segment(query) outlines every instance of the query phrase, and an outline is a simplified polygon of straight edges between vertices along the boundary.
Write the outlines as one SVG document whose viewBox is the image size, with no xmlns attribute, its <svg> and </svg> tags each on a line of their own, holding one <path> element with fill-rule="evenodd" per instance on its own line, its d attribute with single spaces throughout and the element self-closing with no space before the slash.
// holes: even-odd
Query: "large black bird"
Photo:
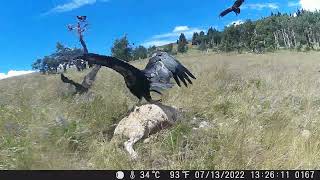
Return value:
<svg viewBox="0 0 320 180">
<path fill-rule="evenodd" d="M 131 93 L 135 95 L 139 100 L 139 104 L 141 101 L 143 97 L 149 102 L 154 102 L 151 97 L 150 92 L 152 91 L 161 94 L 161 91 L 169 88 L 173 87 L 173 83 L 169 81 L 173 77 L 178 85 L 181 86 L 180 80 L 187 88 L 188 83 L 193 84 L 189 77 L 196 79 L 194 75 L 177 60 L 165 52 L 155 52 L 149 60 L 149 61 L 144 70 L 140 70 L 129 64 L 117 58 L 113 57 L 100 55 L 91 53 L 85 54 L 82 56 L 76 58 L 86 60 L 90 64 L 95 64 L 108 67 L 116 71 L 121 74 L 124 78 L 126 85 L 129 89 Z"/>
<path fill-rule="evenodd" d="M 240 14 L 240 7 L 244 1 L 245 0 L 236 0 L 236 1 L 233 5 L 233 6 L 227 9 L 222 12 L 221 12 L 219 16 L 222 17 L 233 11 L 233 13 L 234 11 L 236 15 Z"/>
</svg>

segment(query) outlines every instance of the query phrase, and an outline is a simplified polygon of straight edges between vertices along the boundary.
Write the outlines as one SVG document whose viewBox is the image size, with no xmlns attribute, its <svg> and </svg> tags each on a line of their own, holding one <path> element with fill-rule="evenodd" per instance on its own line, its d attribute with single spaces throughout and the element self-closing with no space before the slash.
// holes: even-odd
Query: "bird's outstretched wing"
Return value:
<svg viewBox="0 0 320 180">
<path fill-rule="evenodd" d="M 144 75 L 140 70 L 129 64 L 115 57 L 99 55 L 100 54 L 89 53 L 81 56 L 77 57 L 77 59 L 81 59 L 87 61 L 88 61 L 89 64 L 94 64 L 104 66 L 112 69 L 116 71 L 122 75 L 126 80 L 127 83 L 135 83 L 136 79 L 142 76 L 144 77 Z"/>
<path fill-rule="evenodd" d="M 166 89 L 172 87 L 172 85 L 169 80 L 173 77 L 178 85 L 178 86 L 182 86 L 180 82 L 181 80 L 186 87 L 188 86 L 187 80 L 191 85 L 193 83 L 191 82 L 190 77 L 194 79 L 196 79 L 194 75 L 177 60 L 176 59 L 165 52 L 157 52 L 153 54 L 153 55 L 149 60 L 149 62 L 146 67 L 143 71 L 146 76 L 152 81 L 151 85 L 160 86 L 162 86 L 158 88 Z"/>
<path fill-rule="evenodd" d="M 229 8 L 220 13 L 220 15 L 218 16 L 223 17 L 229 13 L 233 11 L 237 14 L 241 13 L 240 12 L 240 6 L 243 4 L 244 0 L 236 0 L 232 7 Z"/>
<path fill-rule="evenodd" d="M 222 17 L 223 17 L 229 13 L 233 11 L 233 8 L 231 7 L 227 9 L 222 12 L 221 12 L 219 16 Z"/>
<path fill-rule="evenodd" d="M 82 93 L 88 91 L 88 88 L 85 87 L 78 83 L 77 83 L 70 79 L 65 76 L 63 75 L 65 74 L 61 74 L 61 79 L 64 83 L 68 83 L 75 86 L 77 92 Z"/>
</svg>

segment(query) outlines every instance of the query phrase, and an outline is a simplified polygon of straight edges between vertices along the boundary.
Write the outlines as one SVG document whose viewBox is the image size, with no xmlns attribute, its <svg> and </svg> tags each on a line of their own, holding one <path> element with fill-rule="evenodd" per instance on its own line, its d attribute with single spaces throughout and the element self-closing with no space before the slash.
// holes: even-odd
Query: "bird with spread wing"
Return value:
<svg viewBox="0 0 320 180">
<path fill-rule="evenodd" d="M 136 96 L 139 100 L 139 104 L 143 97 L 149 102 L 155 102 L 151 97 L 150 92 L 152 91 L 162 95 L 161 91 L 169 88 L 173 87 L 174 84 L 169 81 L 173 77 L 180 88 L 181 86 L 181 81 L 187 88 L 188 84 L 192 84 L 191 78 L 196 79 L 194 75 L 185 67 L 177 60 L 166 52 L 155 52 L 149 60 L 149 61 L 144 70 L 140 70 L 129 64 L 115 57 L 107 56 L 100 55 L 91 53 L 85 54 L 76 59 L 81 59 L 86 61 L 90 64 L 95 64 L 107 67 L 112 69 L 121 74 L 124 78 L 126 85 L 132 94 Z"/>
<path fill-rule="evenodd" d="M 64 83 L 68 83 L 75 86 L 76 90 L 76 92 L 83 93 L 83 92 L 87 92 L 89 90 L 87 89 L 82 85 L 78 83 L 77 83 L 70 79 L 65 76 L 63 75 L 65 74 L 61 74 L 61 79 Z"/>
<path fill-rule="evenodd" d="M 221 12 L 219 16 L 222 17 L 223 17 L 229 13 L 233 11 L 233 13 L 234 11 L 236 15 L 240 14 L 240 6 L 243 4 L 244 0 L 236 0 L 236 1 L 233 5 L 233 6 L 227 9 L 222 12 Z"/>
</svg>

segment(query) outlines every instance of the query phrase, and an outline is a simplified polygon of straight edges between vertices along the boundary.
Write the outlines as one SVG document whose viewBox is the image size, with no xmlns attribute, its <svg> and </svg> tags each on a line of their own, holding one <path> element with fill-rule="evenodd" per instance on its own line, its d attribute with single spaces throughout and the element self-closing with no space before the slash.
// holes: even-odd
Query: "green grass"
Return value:
<svg viewBox="0 0 320 180">
<path fill-rule="evenodd" d="M 198 79 L 188 88 L 175 87 L 165 92 L 163 99 L 164 104 L 182 108 L 184 112 L 175 126 L 152 136 L 149 142 L 138 142 L 135 147 L 141 158 L 135 162 L 131 161 L 119 144 L 110 140 L 116 123 L 123 118 L 138 101 L 127 89 L 121 76 L 110 69 L 101 68 L 90 94 L 73 96 L 69 92 L 68 85 L 62 83 L 59 75 L 45 75 L 35 74 L 0 80 L 0 169 L 162 169 L 320 169 L 320 77 L 318 61 L 319 52 L 301 53 L 287 51 L 263 55 L 245 54 L 221 54 L 192 52 L 178 55 L 178 59 L 190 69 Z M 199 122 L 205 120 L 211 124 L 211 129 L 195 130 L 194 118 Z M 88 71 L 82 72 L 70 71 L 65 75 L 79 82 Z M 147 60 L 132 63 L 138 68 L 144 67 Z"/>
</svg>

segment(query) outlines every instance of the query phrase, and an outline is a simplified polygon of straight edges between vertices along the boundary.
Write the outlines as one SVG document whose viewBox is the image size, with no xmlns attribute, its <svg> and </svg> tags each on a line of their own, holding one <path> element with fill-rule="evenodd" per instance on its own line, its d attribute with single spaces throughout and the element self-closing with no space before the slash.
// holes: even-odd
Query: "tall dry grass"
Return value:
<svg viewBox="0 0 320 180">
<path fill-rule="evenodd" d="M 92 91 L 93 95 L 73 96 L 69 93 L 68 86 L 62 83 L 58 75 L 45 76 L 36 74 L 2 80 L 0 82 L 0 169 L 163 169 L 309 169 L 320 168 L 320 89 L 318 60 L 320 53 L 315 52 L 307 53 L 283 52 L 262 55 L 242 54 L 205 54 L 194 52 L 177 56 L 191 70 L 197 78 L 189 88 L 174 88 L 166 91 L 163 97 L 163 103 L 181 108 L 185 112 L 176 126 L 153 136 L 148 143 L 138 143 L 135 147 L 142 158 L 135 162 L 130 161 L 125 151 L 110 142 L 114 124 L 124 117 L 137 101 L 126 88 L 120 75 L 108 69 L 104 68 L 100 71 Z M 201 121 L 210 122 L 211 128 L 200 130 L 192 129 Z M 86 72 L 80 73 L 71 70 L 66 75 L 80 81 Z M 147 61 L 133 62 L 136 67 L 143 68 Z"/>
</svg>

